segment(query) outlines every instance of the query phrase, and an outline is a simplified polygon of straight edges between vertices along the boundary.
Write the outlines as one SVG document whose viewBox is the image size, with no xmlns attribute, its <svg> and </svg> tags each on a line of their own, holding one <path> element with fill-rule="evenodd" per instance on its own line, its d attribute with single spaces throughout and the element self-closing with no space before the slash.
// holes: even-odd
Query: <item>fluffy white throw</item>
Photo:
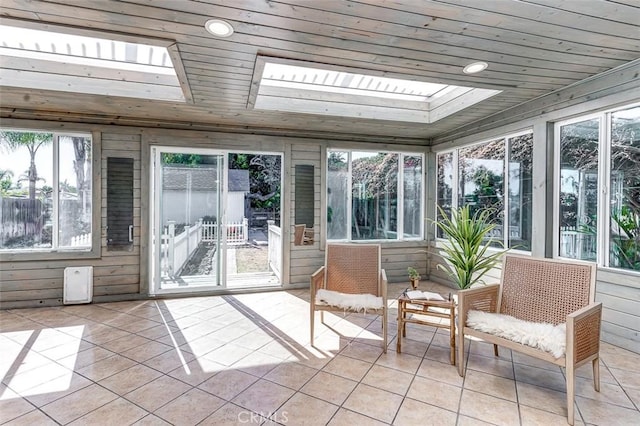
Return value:
<svg viewBox="0 0 640 426">
<path fill-rule="evenodd" d="M 485 332 L 551 353 L 556 358 L 560 358 L 565 354 L 566 346 L 566 324 L 560 324 L 556 326 L 549 323 L 538 323 L 526 321 L 508 315 L 471 310 L 467 314 L 467 326 L 479 331 Z"/>
<path fill-rule="evenodd" d="M 353 310 L 357 312 L 364 311 L 368 309 L 379 309 L 383 307 L 383 302 L 382 298 L 371 294 L 348 294 L 322 289 L 318 289 L 316 296 L 316 303 L 339 307 L 345 309 Z"/>
</svg>

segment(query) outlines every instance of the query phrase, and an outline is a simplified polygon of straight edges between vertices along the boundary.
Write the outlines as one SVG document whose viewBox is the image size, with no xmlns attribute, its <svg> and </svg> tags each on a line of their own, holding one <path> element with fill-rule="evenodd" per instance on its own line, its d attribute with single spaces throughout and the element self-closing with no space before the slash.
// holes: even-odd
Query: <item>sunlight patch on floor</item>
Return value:
<svg viewBox="0 0 640 426">
<path fill-rule="evenodd" d="M 8 386 L 23 397 L 64 391 L 70 388 L 76 359 L 78 354 L 85 326 L 70 326 L 35 330 L 27 330 L 20 332 L 14 332 L 2 333 L 2 357 L 0 373 L 3 377 L 2 383 Z M 43 351 L 64 345 L 67 352 L 72 354 L 64 359 L 66 367 L 59 363 L 40 354 Z M 6 386 L 0 397 L 0 401 L 19 397 Z"/>
</svg>

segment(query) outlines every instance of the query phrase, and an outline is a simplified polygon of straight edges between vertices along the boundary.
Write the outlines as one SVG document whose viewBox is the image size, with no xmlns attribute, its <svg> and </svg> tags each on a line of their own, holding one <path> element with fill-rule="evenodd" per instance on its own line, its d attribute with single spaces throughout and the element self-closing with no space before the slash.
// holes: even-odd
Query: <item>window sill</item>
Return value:
<svg viewBox="0 0 640 426">
<path fill-rule="evenodd" d="M 508 253 L 511 253 L 520 255 L 531 256 L 532 254 L 530 250 L 521 250 L 513 248 L 508 249 Z M 430 242 L 429 246 L 437 248 L 442 248 L 444 244 L 445 244 L 447 240 L 442 238 L 438 238 L 434 241 Z M 488 253 L 492 253 L 507 250 L 500 247 L 489 247 L 487 250 Z"/>
<path fill-rule="evenodd" d="M 637 271 L 613 267 L 597 266 L 598 272 L 597 281 L 605 282 L 618 285 L 640 289 L 640 271 Z"/>
<path fill-rule="evenodd" d="M 400 248 L 405 247 L 409 248 L 414 247 L 427 247 L 429 243 L 425 240 L 360 240 L 348 241 L 346 240 L 326 240 L 327 244 L 335 243 L 344 244 L 380 244 L 382 248 L 389 247 Z"/>
<path fill-rule="evenodd" d="M 101 257 L 100 250 L 96 248 L 88 251 L 69 250 L 49 251 L 27 250 L 19 252 L 18 251 L 6 252 L 0 252 L 0 263 L 7 262 L 25 262 L 36 261 L 59 260 L 90 259 L 96 259 Z"/>
</svg>

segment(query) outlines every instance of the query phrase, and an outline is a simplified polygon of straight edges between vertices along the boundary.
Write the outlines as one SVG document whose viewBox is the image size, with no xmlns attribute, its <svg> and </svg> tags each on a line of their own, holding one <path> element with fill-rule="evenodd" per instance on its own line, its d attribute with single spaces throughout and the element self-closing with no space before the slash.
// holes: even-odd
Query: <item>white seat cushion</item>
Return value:
<svg viewBox="0 0 640 426">
<path fill-rule="evenodd" d="M 480 311 L 470 310 L 467 315 L 466 325 L 475 330 L 487 333 L 535 348 L 551 353 L 556 359 L 564 356 L 566 348 L 566 324 L 560 324 L 556 326 L 549 323 L 538 323 L 526 321 L 507 315 Z"/>
<path fill-rule="evenodd" d="M 368 309 L 379 309 L 383 307 L 383 298 L 370 294 L 350 294 L 337 292 L 323 289 L 319 289 L 316 294 L 316 305 L 324 305 L 335 306 L 346 310 L 365 311 Z"/>
</svg>

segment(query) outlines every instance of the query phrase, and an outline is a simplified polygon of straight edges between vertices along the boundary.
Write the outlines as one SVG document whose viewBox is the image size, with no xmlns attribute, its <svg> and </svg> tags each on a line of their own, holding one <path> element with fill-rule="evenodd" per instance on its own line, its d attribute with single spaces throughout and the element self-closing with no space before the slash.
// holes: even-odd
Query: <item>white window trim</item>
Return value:
<svg viewBox="0 0 640 426">
<path fill-rule="evenodd" d="M 459 196 L 458 191 L 460 182 L 458 170 L 459 168 L 459 149 L 454 149 L 452 157 L 452 191 L 451 198 L 452 196 L 451 205 L 452 209 L 457 210 L 459 207 Z"/>
<path fill-rule="evenodd" d="M 508 189 L 509 174 L 508 161 L 508 156 L 510 145 L 509 141 L 517 137 L 529 134 L 533 134 L 533 128 L 510 133 L 505 135 L 488 138 L 481 141 L 463 145 L 453 148 L 436 152 L 436 168 L 437 166 L 437 157 L 441 155 L 452 153 L 452 195 L 451 206 L 452 210 L 457 210 L 459 206 L 459 151 L 462 149 L 480 145 L 500 140 L 505 144 L 505 156 L 503 166 L 504 205 L 503 216 L 503 237 L 502 242 L 504 247 L 508 247 L 509 241 L 509 217 L 508 212 L 509 208 Z M 438 186 L 436 173 L 436 193 L 434 206 L 435 212 L 434 217 L 438 217 L 437 212 L 438 201 L 437 190 Z M 513 248 L 509 250 L 517 253 L 530 254 L 532 250 L 524 250 Z M 438 233 L 435 231 L 435 238 L 436 242 L 441 242 L 446 240 L 446 238 L 438 237 Z"/>
<path fill-rule="evenodd" d="M 552 254 L 554 258 L 573 259 L 561 257 L 559 252 L 560 238 L 559 228 L 560 222 L 560 129 L 564 126 L 595 119 L 599 119 L 598 165 L 597 230 L 596 264 L 600 267 L 610 269 L 614 271 L 638 276 L 640 272 L 623 268 L 610 266 L 610 240 L 609 236 L 611 217 L 610 207 L 611 135 L 612 115 L 616 112 L 638 107 L 640 103 L 631 104 L 576 117 L 554 123 L 554 147 L 553 218 L 553 249 Z"/>
<path fill-rule="evenodd" d="M 603 191 L 605 187 L 603 177 L 603 167 L 601 167 L 603 159 L 603 152 L 608 151 L 610 144 L 603 139 L 604 116 L 604 112 L 573 118 L 565 121 L 558 122 L 554 124 L 554 179 L 553 186 L 554 190 L 553 211 L 553 249 L 552 253 L 554 258 L 573 259 L 560 256 L 560 182 L 561 128 L 565 126 L 597 119 L 599 127 L 598 132 L 598 169 L 597 208 L 598 216 L 596 226 L 597 237 L 596 258 L 596 263 L 600 266 L 604 266 L 602 249 L 604 236 L 603 228 L 606 224 L 605 217 L 602 209 Z"/>
<path fill-rule="evenodd" d="M 59 250 L 59 234 L 60 224 L 59 209 L 60 205 L 59 198 L 60 194 L 59 187 L 59 174 L 60 170 L 59 165 L 59 150 L 60 138 L 59 134 L 53 133 L 53 170 L 52 197 L 53 203 L 52 210 L 52 246 L 50 250 L 54 251 Z M 69 250 L 73 252 L 77 250 Z"/>
<path fill-rule="evenodd" d="M 342 152 L 347 154 L 347 170 L 348 174 L 347 179 L 348 188 L 347 195 L 347 239 L 329 239 L 327 232 L 328 227 L 325 227 L 325 238 L 326 242 L 381 243 L 408 242 L 424 240 L 424 220 L 420 220 L 420 234 L 418 237 L 406 238 L 404 230 L 404 182 L 403 178 L 404 174 L 403 166 L 405 157 L 419 157 L 422 163 L 421 180 L 420 211 L 420 217 L 423 218 L 425 211 L 425 169 L 425 154 L 420 152 L 410 152 L 410 150 L 396 151 L 390 151 L 370 149 L 353 149 L 333 147 L 326 149 L 325 176 L 325 190 L 324 197 L 326 198 L 326 188 L 328 185 L 328 161 L 330 152 Z M 395 239 L 379 239 L 355 240 L 351 238 L 352 220 L 352 200 L 353 196 L 352 177 L 352 152 L 364 152 L 392 154 L 398 154 L 398 180 L 396 189 L 398 194 L 397 207 L 397 235 Z M 326 217 L 326 211 L 330 205 L 326 204 L 324 216 Z"/>
<path fill-rule="evenodd" d="M 600 118 L 598 162 L 598 190 L 597 197 L 598 209 L 597 226 L 598 228 L 596 254 L 597 264 L 609 267 L 610 260 L 609 243 L 609 235 L 611 219 L 610 214 L 610 194 L 609 190 L 610 184 L 610 171 L 611 133 L 610 129 L 611 121 L 611 113 L 606 113 Z"/>
<path fill-rule="evenodd" d="M 78 254 L 86 253 L 95 254 L 98 248 L 96 246 L 95 229 L 96 225 L 95 220 L 96 198 L 95 194 L 96 188 L 95 172 L 94 170 L 96 163 L 95 154 L 95 135 L 90 132 L 63 132 L 51 131 L 44 129 L 29 129 L 21 128 L 3 127 L 2 131 L 40 133 L 47 133 L 52 134 L 52 150 L 53 154 L 52 177 L 52 247 L 48 248 L 4 249 L 0 249 L 0 253 L 3 257 L 16 256 L 21 257 L 25 255 L 36 254 L 55 254 L 59 253 Z M 71 247 L 59 247 L 59 197 L 60 193 L 59 182 L 59 149 L 60 137 L 81 137 L 91 139 L 91 183 L 92 203 L 91 207 L 92 211 L 90 228 L 92 233 L 91 244 L 87 246 L 75 248 Z M 98 209 L 101 203 L 97 203 Z"/>
</svg>

